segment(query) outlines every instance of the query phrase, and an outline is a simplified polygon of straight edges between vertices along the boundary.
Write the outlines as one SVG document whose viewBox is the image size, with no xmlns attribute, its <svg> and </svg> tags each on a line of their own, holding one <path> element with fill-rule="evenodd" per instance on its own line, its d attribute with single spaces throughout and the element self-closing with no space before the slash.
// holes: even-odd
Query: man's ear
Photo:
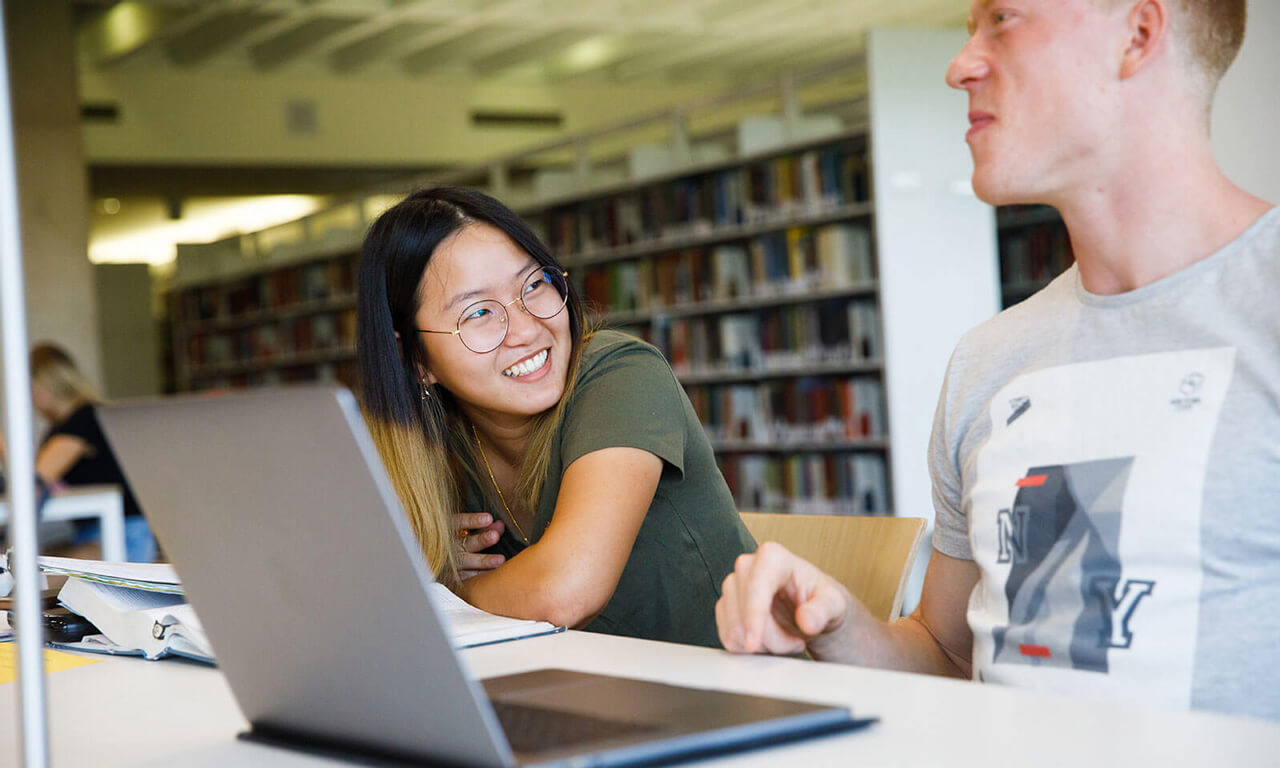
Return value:
<svg viewBox="0 0 1280 768">
<path fill-rule="evenodd" d="M 1134 76 L 1153 60 L 1168 36 L 1170 25 L 1170 12 L 1166 0 L 1140 0 L 1130 10 L 1127 17 L 1128 45 L 1122 56 L 1120 71 L 1120 79 L 1127 79 Z"/>
</svg>

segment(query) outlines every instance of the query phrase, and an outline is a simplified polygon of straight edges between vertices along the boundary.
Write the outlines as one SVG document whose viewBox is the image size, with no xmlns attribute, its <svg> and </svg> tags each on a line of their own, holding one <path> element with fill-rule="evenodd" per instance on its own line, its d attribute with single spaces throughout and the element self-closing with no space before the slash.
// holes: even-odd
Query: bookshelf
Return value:
<svg viewBox="0 0 1280 768">
<path fill-rule="evenodd" d="M 595 135 L 546 145 L 563 159 L 570 149 L 576 188 L 550 196 L 529 194 L 533 151 L 421 183 L 460 183 L 483 188 L 517 209 L 565 264 L 598 323 L 636 333 L 663 351 L 700 417 L 740 509 L 823 514 L 930 514 L 924 456 L 936 397 L 947 358 L 959 334 L 997 309 L 994 225 L 991 211 L 967 193 L 968 155 L 964 142 L 964 96 L 948 92 L 938 76 L 963 40 L 962 31 L 876 30 L 868 40 L 866 66 L 871 96 L 839 120 L 802 115 L 793 101 L 774 122 L 790 140 L 751 141 L 744 127 L 715 132 L 729 146 L 698 155 L 699 135 L 672 136 L 672 154 L 685 161 L 653 172 L 596 174 L 585 146 Z M 351 381 L 354 351 L 354 276 L 361 232 L 380 207 L 358 200 L 338 227 L 302 221 L 303 241 L 282 246 L 273 232 L 221 243 L 218 269 L 188 272 L 168 294 L 177 390 L 262 386 L 301 381 Z M 691 114 L 664 115 L 663 124 L 686 125 Z"/>
<path fill-rule="evenodd" d="M 867 158 L 868 134 L 865 124 L 811 139 L 580 195 L 569 196 L 520 210 L 572 273 L 598 323 L 640 335 L 663 351 L 704 426 L 740 508 L 777 512 L 885 514 L 891 513 L 877 276 L 873 238 L 874 207 Z"/>
<path fill-rule="evenodd" d="M 173 352 L 175 388 L 180 391 L 254 387 L 312 381 L 335 381 L 351 384 L 354 378 L 356 250 L 342 249 L 297 264 L 264 266 L 206 282 L 176 287 L 168 296 L 170 338 Z"/>
<path fill-rule="evenodd" d="M 997 209 L 997 225 L 1002 307 L 1007 308 L 1024 300 L 1044 287 L 1074 262 L 1070 241 L 1064 223 L 1056 210 L 1049 206 L 1033 205 L 1029 206 L 1005 206 Z"/>
</svg>

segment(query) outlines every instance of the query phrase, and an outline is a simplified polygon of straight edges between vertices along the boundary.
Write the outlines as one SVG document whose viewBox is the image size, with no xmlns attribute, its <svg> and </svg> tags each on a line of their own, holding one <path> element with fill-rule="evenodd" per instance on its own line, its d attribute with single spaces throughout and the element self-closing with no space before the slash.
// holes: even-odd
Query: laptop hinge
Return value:
<svg viewBox="0 0 1280 768">
<path fill-rule="evenodd" d="M 238 733 L 237 738 L 247 742 L 345 761 L 352 764 L 380 768 L 468 768 L 460 764 L 445 762 L 424 757 L 408 755 L 365 745 L 325 739 L 312 734 L 302 734 L 275 727 L 254 724 L 249 731 Z"/>
</svg>

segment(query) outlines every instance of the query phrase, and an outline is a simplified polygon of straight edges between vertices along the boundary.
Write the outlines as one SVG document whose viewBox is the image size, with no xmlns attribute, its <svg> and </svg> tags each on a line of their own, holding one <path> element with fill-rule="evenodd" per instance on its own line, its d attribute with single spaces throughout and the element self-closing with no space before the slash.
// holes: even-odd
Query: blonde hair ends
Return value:
<svg viewBox="0 0 1280 768">
<path fill-rule="evenodd" d="M 454 547 L 456 536 L 451 511 L 461 509 L 443 442 L 439 440 L 429 441 L 418 425 L 366 418 L 366 422 L 415 535 L 436 580 L 454 590 L 460 581 L 457 552 Z"/>
</svg>

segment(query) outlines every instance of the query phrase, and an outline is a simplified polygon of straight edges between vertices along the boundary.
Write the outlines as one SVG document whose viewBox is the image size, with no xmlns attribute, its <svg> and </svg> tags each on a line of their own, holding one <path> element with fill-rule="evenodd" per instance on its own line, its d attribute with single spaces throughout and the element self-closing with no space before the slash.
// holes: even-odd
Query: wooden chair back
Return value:
<svg viewBox="0 0 1280 768">
<path fill-rule="evenodd" d="M 853 516 L 800 515 L 743 512 L 741 517 L 757 542 L 776 541 L 797 555 L 811 562 L 843 584 L 875 617 L 888 621 L 900 615 L 904 590 L 925 526 L 922 518 Z"/>
</svg>

